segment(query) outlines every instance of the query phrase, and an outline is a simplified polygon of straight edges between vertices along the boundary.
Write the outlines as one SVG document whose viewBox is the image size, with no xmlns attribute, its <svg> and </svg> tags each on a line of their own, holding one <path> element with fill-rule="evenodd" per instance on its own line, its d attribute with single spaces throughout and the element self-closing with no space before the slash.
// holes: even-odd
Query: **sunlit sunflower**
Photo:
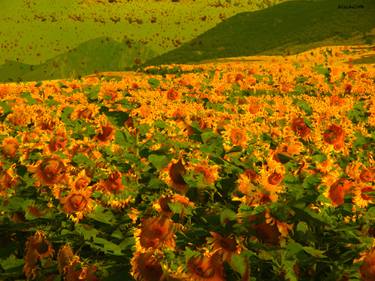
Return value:
<svg viewBox="0 0 375 281">
<path fill-rule="evenodd" d="M 25 276 L 29 279 L 35 279 L 37 275 L 38 265 L 39 260 L 44 259 L 42 258 L 52 257 L 54 253 L 54 250 L 50 242 L 46 238 L 45 233 L 41 231 L 37 231 L 34 235 L 29 237 L 26 242 L 25 257 L 24 256 L 25 262 L 23 269 Z"/>
<path fill-rule="evenodd" d="M 97 272 L 97 267 L 93 265 L 87 265 L 80 261 L 80 259 L 78 256 L 74 256 L 69 265 L 65 266 L 64 275 L 64 280 L 67 281 L 75 281 L 79 280 L 92 281 L 99 281 L 99 279 L 95 274 L 96 270 Z"/>
<path fill-rule="evenodd" d="M 334 207 L 335 206 L 343 205 L 345 196 L 351 191 L 352 183 L 352 182 L 344 178 L 340 178 L 329 187 L 328 192 L 328 197 L 331 201 Z"/>
<path fill-rule="evenodd" d="M 6 137 L 8 138 L 4 138 L 1 146 L 2 152 L 3 155 L 10 158 L 14 158 L 17 152 L 19 145 L 18 140 L 12 137 Z"/>
<path fill-rule="evenodd" d="M 275 220 L 271 218 L 267 211 L 259 214 L 250 216 L 249 218 L 250 226 L 250 230 L 251 230 L 255 232 L 255 237 L 261 242 L 267 244 L 274 245 L 278 245 L 282 236 L 282 233 L 281 233 L 277 224 Z"/>
<path fill-rule="evenodd" d="M 189 207 L 194 207 L 194 203 L 190 201 L 187 197 L 178 194 L 174 194 L 172 195 L 168 195 L 160 197 L 153 205 L 154 208 L 163 216 L 169 217 L 173 216 L 173 213 L 168 204 L 173 203 L 171 204 L 176 203 L 181 205 L 186 208 Z M 180 216 L 184 216 L 184 211 L 180 214 Z"/>
<path fill-rule="evenodd" d="M 268 170 L 267 168 L 263 168 L 260 172 L 261 176 L 261 180 L 260 183 L 269 194 L 269 196 L 272 202 L 276 202 L 278 198 L 278 194 L 282 192 L 284 188 L 282 183 L 284 176 L 281 172 L 277 172 L 276 170 Z"/>
<path fill-rule="evenodd" d="M 113 172 L 112 172 L 106 180 L 101 180 L 98 185 L 101 190 L 103 190 L 108 193 L 115 194 L 120 192 L 124 190 L 125 186 L 122 183 L 122 176 L 121 172 L 117 171 Z"/>
<path fill-rule="evenodd" d="M 185 166 L 185 164 L 182 158 L 178 160 L 173 160 L 169 163 L 167 167 L 161 171 L 160 175 L 163 180 L 176 191 L 180 193 L 184 194 L 187 192 L 188 186 L 185 181 L 183 177 L 186 174 L 187 170 Z"/>
<path fill-rule="evenodd" d="M 75 189 L 80 190 L 80 189 L 84 189 L 89 186 L 90 182 L 91 182 L 91 178 L 86 175 L 86 169 L 85 171 L 84 169 L 80 171 L 76 177 L 72 185 Z"/>
<path fill-rule="evenodd" d="M 193 169 L 195 172 L 203 174 L 204 181 L 208 184 L 210 185 L 215 183 L 218 179 L 219 175 L 219 171 L 220 167 L 217 165 L 216 164 L 214 165 L 208 163 L 208 160 L 204 159 L 206 160 L 199 161 L 201 162 L 199 164 L 195 164 L 193 165 Z"/>
<path fill-rule="evenodd" d="M 58 252 L 57 257 L 58 268 L 60 275 L 63 275 L 65 272 L 65 268 L 72 262 L 74 258 L 74 254 L 72 249 L 69 244 L 68 244 L 61 246 Z"/>
<path fill-rule="evenodd" d="M 323 134 L 323 138 L 326 143 L 333 145 L 336 150 L 337 150 L 343 147 L 344 145 L 345 133 L 342 127 L 334 124 L 332 124 Z"/>
<path fill-rule="evenodd" d="M 225 237 L 222 236 L 218 233 L 214 232 L 210 232 L 212 238 L 207 238 L 208 243 L 212 245 L 213 251 L 213 252 L 217 253 L 221 255 L 223 261 L 225 261 L 230 262 L 231 260 L 232 255 L 241 253 L 241 248 L 240 244 L 236 241 L 236 237 L 233 236 L 233 235 Z"/>
<path fill-rule="evenodd" d="M 89 212 L 92 210 L 93 206 L 93 201 L 90 197 L 92 192 L 90 188 L 86 188 L 80 190 L 72 189 L 68 195 L 60 200 L 61 204 L 63 205 L 63 209 L 67 214 L 72 215 L 71 219 L 78 221 L 83 218 L 84 214 Z"/>
<path fill-rule="evenodd" d="M 29 168 L 29 170 L 34 173 L 36 177 L 40 184 L 51 186 L 55 184 L 59 184 L 63 183 L 67 180 L 66 175 L 66 161 L 62 160 L 57 156 L 53 155 L 48 157 L 47 157 L 42 160 L 38 161 L 36 165 Z"/>
<path fill-rule="evenodd" d="M 206 254 L 198 256 L 194 256 L 189 259 L 187 263 L 188 272 L 189 276 L 188 281 L 223 281 L 227 279 L 225 279 L 223 263 L 222 263 L 220 255 L 215 253 L 216 254 Z"/>
<path fill-rule="evenodd" d="M 0 168 L 0 196 L 4 195 L 8 192 L 6 191 L 11 188 L 16 186 L 18 182 L 18 176 L 14 169 L 15 167 L 15 165 L 13 165 L 13 166 L 6 170 L 2 170 L 4 169 L 1 167 Z"/>
<path fill-rule="evenodd" d="M 375 180 L 375 167 L 371 167 L 369 168 L 364 168 L 361 172 L 359 176 L 360 180 L 363 182 L 374 182 Z"/>
<path fill-rule="evenodd" d="M 102 143 L 108 143 L 114 139 L 114 135 L 115 131 L 114 127 L 108 123 L 107 124 L 101 125 L 97 132 L 95 139 L 99 140 Z"/>
<path fill-rule="evenodd" d="M 360 273 L 363 281 L 374 281 L 375 279 L 375 249 L 372 249 L 365 257 L 363 261 L 363 263 L 360 268 Z"/>
<path fill-rule="evenodd" d="M 300 137 L 305 140 L 309 139 L 311 131 L 312 130 L 308 127 L 303 118 L 294 118 L 291 123 L 292 130 Z"/>
<path fill-rule="evenodd" d="M 157 259 L 152 252 L 143 252 L 145 253 L 136 252 L 133 256 L 131 261 L 132 269 L 131 275 L 138 281 L 159 281 L 163 280 L 163 269 L 160 263 Z"/>
<path fill-rule="evenodd" d="M 374 204 L 375 202 L 375 187 L 373 186 L 369 186 L 361 184 L 357 184 L 353 189 L 354 189 L 353 194 L 354 194 L 353 199 L 353 203 L 357 206 L 361 208 L 364 208 L 368 206 L 368 204 Z"/>
<path fill-rule="evenodd" d="M 139 247 L 147 249 L 150 248 L 157 249 L 163 247 L 175 248 L 174 229 L 174 224 L 172 220 L 168 218 L 164 217 L 153 217 L 151 218 L 143 219 L 141 226 L 139 230 L 135 232 L 136 238 L 139 243 Z"/>
</svg>

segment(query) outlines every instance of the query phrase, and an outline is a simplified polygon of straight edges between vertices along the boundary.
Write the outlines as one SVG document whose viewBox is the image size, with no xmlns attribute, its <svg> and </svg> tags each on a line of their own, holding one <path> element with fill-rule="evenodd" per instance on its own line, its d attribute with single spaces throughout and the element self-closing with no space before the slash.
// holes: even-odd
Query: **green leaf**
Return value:
<svg viewBox="0 0 375 281">
<path fill-rule="evenodd" d="M 305 222 L 301 221 L 297 224 L 296 229 L 296 231 L 303 232 L 301 233 L 306 233 L 308 230 L 308 224 Z"/>
<path fill-rule="evenodd" d="M 87 217 L 97 221 L 100 222 L 107 224 L 112 225 L 117 222 L 111 210 L 100 205 L 97 205 L 93 212 L 89 213 L 87 216 Z"/>
<path fill-rule="evenodd" d="M 233 270 L 237 272 L 242 276 L 246 273 L 247 268 L 249 267 L 248 260 L 246 256 L 242 255 L 234 254 L 236 255 L 232 255 L 230 262 L 230 266 L 231 266 Z"/>
<path fill-rule="evenodd" d="M 226 221 L 235 221 L 237 218 L 237 213 L 229 209 L 224 209 L 220 214 L 220 222 L 223 226 L 224 225 L 228 222 Z"/>
<path fill-rule="evenodd" d="M 6 271 L 8 271 L 12 269 L 17 268 L 23 265 L 24 263 L 24 259 L 19 259 L 14 256 L 16 255 L 10 255 L 9 257 L 5 259 L 1 259 L 0 262 L 1 267 Z"/>
<path fill-rule="evenodd" d="M 85 155 L 81 153 L 77 153 L 79 154 L 74 155 L 72 159 L 72 162 L 78 166 L 89 167 L 93 165 L 95 163 Z"/>
<path fill-rule="evenodd" d="M 116 255 L 117 256 L 121 256 L 123 255 L 121 247 L 103 238 L 99 237 L 95 237 L 93 242 L 89 244 L 93 245 L 94 244 L 99 246 L 100 247 L 96 247 L 105 253 L 108 254 Z"/>
<path fill-rule="evenodd" d="M 0 101 L 0 108 L 1 106 L 3 110 L 3 114 L 6 115 L 12 112 L 12 110 L 11 105 L 10 107 L 6 101 Z"/>
<path fill-rule="evenodd" d="M 313 111 L 313 110 L 310 104 L 309 104 L 305 101 L 297 99 L 294 99 L 293 102 L 293 104 L 297 105 L 301 110 L 305 111 L 307 115 L 311 115 Z"/>
<path fill-rule="evenodd" d="M 316 257 L 317 258 L 322 258 L 326 257 L 323 253 L 325 252 L 320 250 L 319 250 L 312 247 L 306 246 L 304 246 L 303 249 L 304 251 L 312 256 Z"/>
<path fill-rule="evenodd" d="M 152 89 L 156 89 L 160 84 L 160 81 L 159 80 L 154 78 L 150 78 L 149 80 L 148 78 L 148 82 Z"/>
<path fill-rule="evenodd" d="M 72 123 L 71 122 L 70 118 L 69 118 L 71 114 L 74 110 L 74 108 L 70 107 L 65 107 L 62 112 L 61 115 L 61 120 L 66 124 Z"/>
<path fill-rule="evenodd" d="M 155 168 L 159 170 L 167 166 L 169 162 L 168 156 L 162 155 L 150 154 L 152 155 L 149 155 L 148 159 L 152 164 Z"/>
<path fill-rule="evenodd" d="M 21 96 L 21 97 L 25 99 L 28 105 L 32 105 L 37 103 L 37 101 L 33 98 L 29 92 L 24 92 L 26 93 L 22 93 Z"/>
</svg>

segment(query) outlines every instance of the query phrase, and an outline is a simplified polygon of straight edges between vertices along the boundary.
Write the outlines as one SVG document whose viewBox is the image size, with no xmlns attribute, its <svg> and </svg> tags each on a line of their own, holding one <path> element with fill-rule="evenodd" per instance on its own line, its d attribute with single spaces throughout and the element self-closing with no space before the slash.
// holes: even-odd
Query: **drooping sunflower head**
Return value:
<svg viewBox="0 0 375 281">
<path fill-rule="evenodd" d="M 219 253 L 222 257 L 223 261 L 226 261 L 230 262 L 232 255 L 241 253 L 241 249 L 234 236 L 229 236 L 225 237 L 215 232 L 211 232 L 212 238 L 208 238 L 208 242 L 212 244 L 213 250 L 215 252 Z"/>
<path fill-rule="evenodd" d="M 371 281 L 375 280 L 375 249 L 372 249 L 366 256 L 364 260 L 364 262 L 360 268 L 360 273 L 363 281 Z"/>
<path fill-rule="evenodd" d="M 5 138 L 2 143 L 2 154 L 7 157 L 12 158 L 14 158 L 17 152 L 19 145 L 17 139 L 10 137 L 6 138 Z"/>
<path fill-rule="evenodd" d="M 55 156 L 50 156 L 40 161 L 38 165 L 34 168 L 32 170 L 37 178 L 42 184 L 50 186 L 56 184 L 61 183 L 65 180 L 66 174 L 66 167 L 63 161 L 59 157 Z"/>
<path fill-rule="evenodd" d="M 63 205 L 63 210 L 68 214 L 72 215 L 78 220 L 82 218 L 84 214 L 91 211 L 93 207 L 92 205 L 93 201 L 90 197 L 91 195 L 91 188 L 87 188 L 82 190 L 78 190 L 72 189 L 68 195 L 60 200 L 62 205 Z"/>
<path fill-rule="evenodd" d="M 164 217 L 155 217 L 151 218 L 143 219 L 139 235 L 140 246 L 147 249 L 150 248 L 160 248 L 164 246 L 174 248 L 175 244 L 173 228 L 173 222 L 171 219 Z"/>
<path fill-rule="evenodd" d="M 122 175 L 120 172 L 116 171 L 114 172 L 112 172 L 106 180 L 101 180 L 99 184 L 100 188 L 109 193 L 117 193 L 121 192 L 125 188 L 123 184 L 122 183 Z"/>
<path fill-rule="evenodd" d="M 132 269 L 132 274 L 134 278 L 138 281 L 158 281 L 162 280 L 163 272 L 162 266 L 155 256 L 151 252 L 139 253 L 141 252 L 136 252 L 133 257 L 131 261 Z"/>
<path fill-rule="evenodd" d="M 206 254 L 198 256 L 193 256 L 188 260 L 187 265 L 189 276 L 189 280 L 200 281 L 224 281 L 225 279 L 223 263 L 219 254 L 208 255 L 210 254 Z"/>
<path fill-rule="evenodd" d="M 334 124 L 332 124 L 323 134 L 323 138 L 326 143 L 331 144 L 333 145 L 335 149 L 339 149 L 343 147 L 344 143 L 345 133 L 342 127 Z"/>
<path fill-rule="evenodd" d="M 36 277 L 38 268 L 38 263 L 41 259 L 53 256 L 54 252 L 52 245 L 46 238 L 45 233 L 41 231 L 37 231 L 34 235 L 29 237 L 26 242 L 25 261 L 23 270 L 25 274 L 28 279 L 33 279 Z"/>
</svg>

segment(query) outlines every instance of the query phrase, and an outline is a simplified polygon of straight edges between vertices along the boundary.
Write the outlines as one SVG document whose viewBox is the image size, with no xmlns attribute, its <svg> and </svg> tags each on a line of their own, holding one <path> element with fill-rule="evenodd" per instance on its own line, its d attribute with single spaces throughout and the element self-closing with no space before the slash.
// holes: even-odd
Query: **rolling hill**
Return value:
<svg viewBox="0 0 375 281">
<path fill-rule="evenodd" d="M 123 70 L 128 67 L 137 63 L 141 63 L 142 59 L 146 59 L 155 56 L 154 52 L 140 43 L 136 42 L 119 42 L 108 37 L 100 37 L 86 42 L 67 52 L 50 59 L 39 65 L 27 65 L 14 62 L 8 62 L 0 67 L 0 81 L 4 82 L 19 81 L 47 80 L 63 78 L 77 78 L 88 74 L 110 70 L 115 71 Z"/>
<path fill-rule="evenodd" d="M 285 2 L 266 9 L 253 12 L 246 12 L 238 14 L 226 20 L 189 42 L 178 48 L 147 61 L 146 65 L 153 65 L 196 62 L 220 58 L 257 55 L 261 54 L 270 55 L 277 55 L 300 52 L 311 48 L 325 45 L 369 43 L 375 38 L 373 31 L 375 27 L 375 1 L 370 0 L 354 1 L 333 0 L 321 1 L 306 1 Z M 344 3 L 349 2 L 350 6 Z"/>
</svg>

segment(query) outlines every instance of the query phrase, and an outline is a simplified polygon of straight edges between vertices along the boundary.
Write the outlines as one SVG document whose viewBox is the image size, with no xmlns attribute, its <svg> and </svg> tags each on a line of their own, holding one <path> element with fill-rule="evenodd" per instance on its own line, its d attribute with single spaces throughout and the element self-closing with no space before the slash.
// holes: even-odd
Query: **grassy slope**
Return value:
<svg viewBox="0 0 375 281">
<path fill-rule="evenodd" d="M 100 0 L 0 0 L 0 65 L 6 60 L 18 61 L 28 64 L 40 64 L 89 40 L 104 36 L 110 37 L 118 41 L 122 41 L 126 37 L 136 41 L 141 41 L 159 54 L 172 49 L 179 45 L 176 40 L 183 43 L 187 42 L 222 21 L 220 14 L 227 18 L 240 12 L 265 8 L 264 0 L 229 0 L 180 0 L 180 2 L 173 2 L 169 0 L 118 0 L 114 1 Z M 276 3 L 286 0 L 273 0 L 267 2 Z M 221 6 L 214 5 L 221 2 Z"/>
<path fill-rule="evenodd" d="M 124 42 L 119 42 L 107 37 L 103 37 L 90 40 L 69 51 L 65 54 L 59 55 L 54 58 L 48 60 L 42 64 L 33 66 L 31 71 L 26 71 L 31 68 L 13 62 L 12 67 L 15 71 L 11 72 L 1 72 L 1 69 L 6 69 L 9 64 L 0 69 L 0 77 L 2 81 L 22 81 L 45 80 L 64 78 L 73 78 L 97 72 L 112 70 L 121 70 L 130 65 L 134 64 L 134 58 L 150 58 L 154 56 L 154 52 L 141 44 L 137 43 L 133 43 L 131 48 Z M 20 69 L 26 69 L 20 73 Z"/>
<path fill-rule="evenodd" d="M 254 55 L 259 54 L 282 54 L 286 49 L 290 52 L 307 50 L 310 46 L 318 47 L 320 41 L 325 44 L 329 41 L 349 44 L 364 43 L 360 38 L 371 31 L 375 26 L 375 1 L 369 0 L 356 1 L 364 4 L 365 9 L 338 9 L 338 4 L 343 2 L 340 0 L 329 0 L 325 1 L 293 1 L 280 4 L 267 9 L 254 12 L 241 13 L 232 17 L 180 47 L 153 59 L 147 62 L 148 65 L 157 64 L 183 63 L 194 62 L 219 58 Z"/>
</svg>

